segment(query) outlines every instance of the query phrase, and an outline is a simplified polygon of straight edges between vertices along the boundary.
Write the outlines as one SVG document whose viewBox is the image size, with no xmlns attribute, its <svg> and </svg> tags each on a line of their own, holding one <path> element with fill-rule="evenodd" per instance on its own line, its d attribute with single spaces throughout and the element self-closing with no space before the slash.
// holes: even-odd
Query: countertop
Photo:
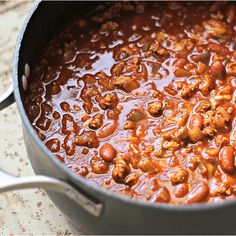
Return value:
<svg viewBox="0 0 236 236">
<path fill-rule="evenodd" d="M 30 190 L 17 191 L 0 194 L 0 231 L 2 235 L 15 235 L 24 234 L 33 235 L 54 234 L 59 235 L 80 234 L 80 230 L 72 225 L 71 221 L 62 214 L 54 205 L 44 191 L 36 189 Z M 0 169 L 18 176 L 26 176 L 34 174 L 27 156 L 22 135 L 21 121 L 15 103 L 8 108 L 0 112 L 0 160 Z M 12 61 L 17 34 L 27 12 L 30 8 L 33 2 L 31 1 L 0 1 L 0 82 L 0 95 L 6 89 L 10 82 L 11 74 Z"/>
</svg>

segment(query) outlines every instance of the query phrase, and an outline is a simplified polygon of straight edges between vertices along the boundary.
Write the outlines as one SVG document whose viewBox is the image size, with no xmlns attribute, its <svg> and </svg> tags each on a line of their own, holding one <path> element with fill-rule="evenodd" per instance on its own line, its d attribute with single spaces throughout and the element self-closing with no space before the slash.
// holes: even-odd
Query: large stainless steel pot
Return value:
<svg viewBox="0 0 236 236">
<path fill-rule="evenodd" d="M 26 148 L 32 165 L 37 175 L 33 177 L 16 178 L 6 173 L 2 172 L 0 176 L 0 192 L 17 189 L 30 188 L 42 188 L 46 189 L 48 194 L 58 208 L 73 220 L 74 224 L 80 225 L 87 233 L 100 234 L 198 234 L 202 233 L 207 234 L 232 234 L 236 233 L 235 215 L 236 209 L 236 200 L 213 204 L 208 203 L 203 205 L 175 206 L 161 204 L 155 205 L 127 198 L 127 197 L 114 194 L 99 187 L 87 182 L 84 178 L 75 174 L 67 168 L 55 158 L 41 141 L 33 130 L 25 112 L 22 100 L 24 100 L 24 94 L 22 86 L 22 77 L 25 72 L 25 64 L 27 63 L 32 67 L 35 61 L 44 47 L 52 35 L 56 32 L 75 15 L 85 14 L 97 5 L 102 3 L 96 2 L 61 2 L 37 2 L 30 11 L 20 31 L 16 45 L 13 68 L 13 90 L 11 87 L 0 99 L 0 110 L 4 108 L 13 102 L 13 92 L 23 124 L 23 130 Z"/>
</svg>

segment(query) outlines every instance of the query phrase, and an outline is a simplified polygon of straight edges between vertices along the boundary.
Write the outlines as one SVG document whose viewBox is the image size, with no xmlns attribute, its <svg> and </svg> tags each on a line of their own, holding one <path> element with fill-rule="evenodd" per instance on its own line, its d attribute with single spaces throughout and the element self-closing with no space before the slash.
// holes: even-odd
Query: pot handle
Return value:
<svg viewBox="0 0 236 236">
<path fill-rule="evenodd" d="M 0 193 L 10 191 L 22 189 L 37 188 L 41 188 L 46 190 L 50 190 L 62 193 L 69 197 L 69 198 L 73 200 L 88 212 L 92 214 L 93 216 L 98 217 L 102 214 L 103 208 L 103 204 L 97 203 L 81 193 L 69 184 L 63 181 L 50 177 L 38 175 L 34 176 L 18 177 L 11 175 L 1 170 L 0 171 Z"/>
<path fill-rule="evenodd" d="M 50 190 L 62 193 L 69 197 L 69 198 L 73 200 L 88 212 L 92 214 L 93 216 L 98 217 L 102 214 L 103 208 L 103 204 L 97 203 L 81 193 L 69 184 L 63 181 L 50 177 L 38 175 L 34 176 L 18 177 L 11 175 L 1 170 L 0 171 L 0 193 L 10 191 L 21 189 L 37 188 L 41 188 L 46 190 Z M 0 111 L 12 104 L 14 101 L 13 86 L 12 83 L 4 94 L 0 96 Z"/>
<path fill-rule="evenodd" d="M 46 190 L 50 190 L 62 193 L 69 197 L 69 198 L 73 200 L 89 213 L 98 218 L 102 213 L 104 207 L 103 204 L 95 202 L 95 201 L 88 198 L 88 197 L 81 193 L 72 186 L 65 182 L 51 177 L 38 175 L 34 176 L 18 177 L 12 175 L 1 170 L 0 171 L 0 193 L 16 190 L 22 189 L 37 188 L 41 188 Z M 0 111 L 7 107 L 13 103 L 14 103 L 13 85 L 11 84 L 10 86 L 4 94 L 0 96 Z"/>
<path fill-rule="evenodd" d="M 0 95 L 0 111 L 7 107 L 13 103 L 14 103 L 13 87 L 13 84 L 11 84 L 7 90 L 3 95 Z"/>
</svg>

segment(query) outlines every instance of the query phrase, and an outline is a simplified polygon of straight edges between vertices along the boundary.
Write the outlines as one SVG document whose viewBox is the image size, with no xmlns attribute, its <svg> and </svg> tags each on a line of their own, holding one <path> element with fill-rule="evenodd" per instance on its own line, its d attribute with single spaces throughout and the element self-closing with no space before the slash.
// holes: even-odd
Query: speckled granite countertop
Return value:
<svg viewBox="0 0 236 236">
<path fill-rule="evenodd" d="M 0 194 L 0 233 L 3 235 L 12 235 L 26 234 L 30 235 L 55 234 L 59 235 L 78 234 L 81 232 L 72 225 L 70 221 L 58 210 L 44 192 L 44 191 L 35 189 L 35 190 L 16 191 L 4 194 Z M 22 135 L 21 122 L 15 103 L 13 105 L 1 112 L 0 113 L 0 161 L 0 169 L 19 176 L 29 175 L 33 175 L 33 171 L 28 160 Z M 21 1 L 0 1 L 0 82 L 0 95 L 8 87 L 11 74 L 11 70 L 14 47 L 19 28 L 23 21 L 25 15 L 33 3 L 30 1 L 25 2 Z"/>
</svg>

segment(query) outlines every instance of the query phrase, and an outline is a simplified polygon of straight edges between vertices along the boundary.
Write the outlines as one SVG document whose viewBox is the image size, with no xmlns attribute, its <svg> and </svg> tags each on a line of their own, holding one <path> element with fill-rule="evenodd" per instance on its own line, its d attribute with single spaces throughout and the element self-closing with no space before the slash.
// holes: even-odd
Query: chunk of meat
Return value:
<svg viewBox="0 0 236 236">
<path fill-rule="evenodd" d="M 179 168 L 175 171 L 170 174 L 170 179 L 172 184 L 175 185 L 181 183 L 182 183 L 187 180 L 188 175 L 188 171 L 187 170 L 180 167 L 181 168 Z"/>
<path fill-rule="evenodd" d="M 172 150 L 176 150 L 180 148 L 181 146 L 181 144 L 179 142 L 171 140 L 171 141 L 170 141 L 167 140 L 163 142 L 163 148 L 165 149 Z"/>
<path fill-rule="evenodd" d="M 100 98 L 102 99 L 99 100 L 99 104 L 101 108 L 105 110 L 108 109 L 115 108 L 117 106 L 118 102 L 118 98 L 116 93 L 110 93 L 112 94 L 107 94 Z"/>
<path fill-rule="evenodd" d="M 126 177 L 130 172 L 130 168 L 128 164 L 124 161 L 122 157 L 118 156 L 120 157 L 117 157 L 114 161 L 115 165 L 113 170 L 112 171 L 112 176 L 115 181 L 119 183 L 123 183 Z"/>
<path fill-rule="evenodd" d="M 97 114 L 97 116 L 96 114 L 88 124 L 88 127 L 91 129 L 95 130 L 99 128 L 103 125 L 103 115 L 101 114 Z"/>
<path fill-rule="evenodd" d="M 144 119 L 146 116 L 145 112 L 141 109 L 132 109 L 130 113 L 129 113 L 127 117 L 128 117 L 128 121 L 129 120 L 132 122 L 138 122 Z"/>
<path fill-rule="evenodd" d="M 103 174 L 107 172 L 109 168 L 109 164 L 106 162 L 101 158 L 97 156 L 95 156 L 91 158 L 90 162 L 91 168 L 92 166 L 92 171 L 97 174 Z"/>
<path fill-rule="evenodd" d="M 218 39 L 229 34 L 231 32 L 230 29 L 225 23 L 215 19 L 211 19 L 207 21 L 205 21 L 203 22 L 203 26 L 205 29 L 207 33 L 208 37 L 213 37 Z"/>
<path fill-rule="evenodd" d="M 95 148 L 99 146 L 99 142 L 95 132 L 93 131 L 83 131 L 81 135 L 76 136 L 74 140 L 75 145 L 80 146 L 86 146 L 90 148 Z"/>
<path fill-rule="evenodd" d="M 139 88 L 140 86 L 139 82 L 134 77 L 122 75 L 118 77 L 114 80 L 114 84 L 119 88 L 123 90 L 128 93 L 132 92 L 135 89 Z"/>
</svg>

